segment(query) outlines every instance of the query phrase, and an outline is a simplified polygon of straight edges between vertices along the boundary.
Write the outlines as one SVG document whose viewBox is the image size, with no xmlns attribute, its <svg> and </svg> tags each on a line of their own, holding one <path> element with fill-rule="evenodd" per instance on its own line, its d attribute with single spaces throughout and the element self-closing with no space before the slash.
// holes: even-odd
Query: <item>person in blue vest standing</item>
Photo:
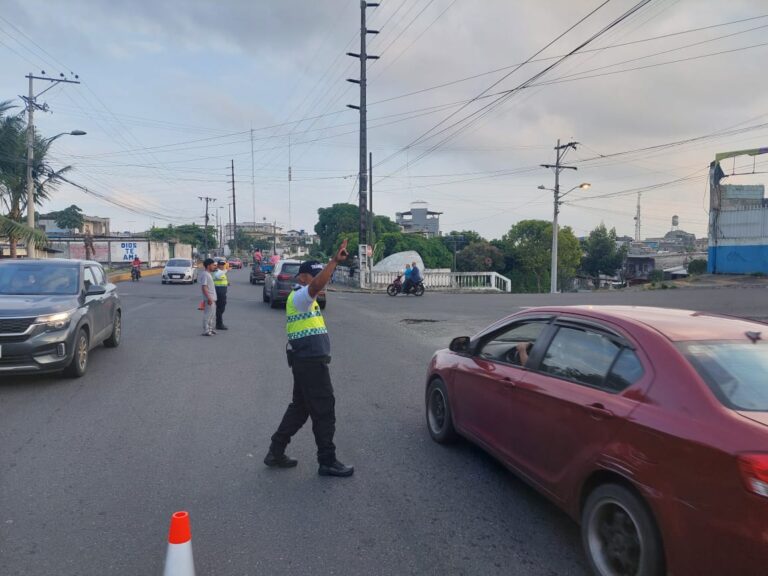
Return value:
<svg viewBox="0 0 768 576">
<path fill-rule="evenodd" d="M 226 260 L 220 257 L 217 261 L 217 269 L 213 274 L 213 279 L 217 297 L 216 310 L 216 330 L 228 330 L 227 326 L 223 324 L 223 315 L 226 309 L 228 288 L 227 265 Z"/>
<path fill-rule="evenodd" d="M 286 303 L 286 329 L 288 340 L 287 354 L 294 380 L 292 399 L 277 430 L 271 438 L 271 445 L 263 463 L 270 467 L 291 468 L 297 466 L 297 460 L 286 456 L 285 451 L 291 439 L 311 417 L 317 447 L 318 473 L 323 476 L 347 477 L 354 473 L 354 468 L 343 464 L 336 457 L 336 448 L 333 441 L 335 430 L 335 399 L 329 371 L 330 355 L 330 341 L 324 320 L 316 298 L 329 282 L 336 267 L 348 258 L 347 240 L 344 240 L 334 258 L 325 266 L 315 260 L 301 263 L 297 276 L 298 286 L 291 292 Z"/>
</svg>

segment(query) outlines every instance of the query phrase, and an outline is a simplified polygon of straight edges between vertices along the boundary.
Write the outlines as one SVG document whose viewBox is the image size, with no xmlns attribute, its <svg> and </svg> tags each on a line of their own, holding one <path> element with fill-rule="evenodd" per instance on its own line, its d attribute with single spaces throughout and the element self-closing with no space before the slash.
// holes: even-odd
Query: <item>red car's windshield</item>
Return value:
<svg viewBox="0 0 768 576">
<path fill-rule="evenodd" d="M 768 343 L 761 340 L 753 343 L 745 337 L 745 341 L 719 341 L 683 342 L 678 345 L 684 354 L 723 404 L 731 409 L 746 411 L 768 411 L 768 353 Z"/>
</svg>

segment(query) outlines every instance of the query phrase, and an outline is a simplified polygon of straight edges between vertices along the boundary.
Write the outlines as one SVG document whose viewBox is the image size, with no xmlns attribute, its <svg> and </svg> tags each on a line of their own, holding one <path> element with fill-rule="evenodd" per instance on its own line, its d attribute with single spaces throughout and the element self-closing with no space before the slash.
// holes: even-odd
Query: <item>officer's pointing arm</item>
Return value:
<svg viewBox="0 0 768 576">
<path fill-rule="evenodd" d="M 348 257 L 347 246 L 348 240 L 344 239 L 339 249 L 334 257 L 312 281 L 308 287 L 309 295 L 314 299 L 323 290 L 330 280 L 337 265 L 345 261 Z"/>
</svg>

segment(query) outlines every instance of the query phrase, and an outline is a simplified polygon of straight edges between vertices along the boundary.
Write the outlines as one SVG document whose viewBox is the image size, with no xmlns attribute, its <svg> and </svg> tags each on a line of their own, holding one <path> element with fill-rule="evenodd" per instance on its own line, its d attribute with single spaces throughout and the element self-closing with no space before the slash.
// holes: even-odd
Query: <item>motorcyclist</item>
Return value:
<svg viewBox="0 0 768 576">
<path fill-rule="evenodd" d="M 140 279 L 141 275 L 141 261 L 138 256 L 135 256 L 133 260 L 131 265 L 132 267 L 132 272 L 135 276 L 137 280 Z"/>
</svg>

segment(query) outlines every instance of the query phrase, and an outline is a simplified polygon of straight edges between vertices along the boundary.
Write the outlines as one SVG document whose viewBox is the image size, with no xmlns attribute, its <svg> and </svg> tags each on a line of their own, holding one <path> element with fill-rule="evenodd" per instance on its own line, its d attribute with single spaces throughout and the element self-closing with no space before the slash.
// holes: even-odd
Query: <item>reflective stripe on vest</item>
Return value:
<svg viewBox="0 0 768 576">
<path fill-rule="evenodd" d="M 214 273 L 214 285 L 217 286 L 224 286 L 224 287 L 228 286 L 228 279 L 226 273 L 227 272 L 217 271 L 219 274 Z"/>
<path fill-rule="evenodd" d="M 314 300 L 311 310 L 305 313 L 298 310 L 293 303 L 295 291 L 292 291 L 288 297 L 286 304 L 286 329 L 288 340 L 294 340 L 305 337 L 323 334 L 327 334 L 326 326 L 321 312 L 318 303 Z"/>
</svg>

